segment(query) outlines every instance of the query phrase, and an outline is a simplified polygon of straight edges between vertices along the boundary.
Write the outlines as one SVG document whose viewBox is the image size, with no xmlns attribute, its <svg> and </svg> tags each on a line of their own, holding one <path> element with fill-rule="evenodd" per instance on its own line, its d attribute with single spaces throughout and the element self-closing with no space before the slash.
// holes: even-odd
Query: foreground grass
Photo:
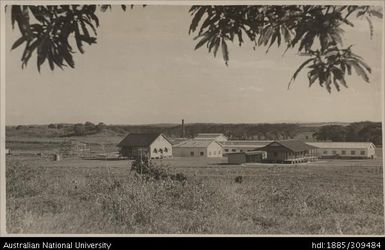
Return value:
<svg viewBox="0 0 385 250">
<path fill-rule="evenodd" d="M 378 166 L 310 166 L 235 168 L 230 171 L 227 166 L 199 170 L 199 175 L 185 167 L 189 179 L 184 184 L 170 180 L 162 181 L 144 181 L 130 172 L 129 168 L 121 165 L 106 167 L 105 163 L 89 161 L 89 167 L 81 167 L 76 163 L 63 161 L 60 167 L 35 159 L 23 160 L 9 158 L 7 162 L 7 233 L 187 233 L 200 234 L 204 233 L 227 234 L 384 234 L 382 167 Z M 243 183 L 235 183 L 232 174 L 245 176 Z"/>
</svg>

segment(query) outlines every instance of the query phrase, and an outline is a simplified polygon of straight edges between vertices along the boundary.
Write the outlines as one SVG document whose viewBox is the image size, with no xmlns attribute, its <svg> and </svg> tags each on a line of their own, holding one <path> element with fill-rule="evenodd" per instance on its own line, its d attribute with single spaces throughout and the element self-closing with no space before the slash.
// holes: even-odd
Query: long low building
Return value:
<svg viewBox="0 0 385 250">
<path fill-rule="evenodd" d="M 327 158 L 363 158 L 372 159 L 376 157 L 375 149 L 376 149 L 375 145 L 370 142 L 307 142 L 307 144 L 313 146 L 317 148 L 317 153 L 318 157 Z"/>
<path fill-rule="evenodd" d="M 267 145 L 273 141 L 265 141 L 245 140 L 230 140 L 228 141 L 219 142 L 221 145 L 223 149 L 223 154 L 225 155 L 231 153 L 239 153 L 256 150 L 256 148 L 263 147 Z"/>
<path fill-rule="evenodd" d="M 217 142 L 213 140 L 204 140 L 190 139 L 192 140 L 185 141 L 173 146 L 173 156 L 178 157 L 222 157 L 223 150 L 221 145 Z"/>
</svg>

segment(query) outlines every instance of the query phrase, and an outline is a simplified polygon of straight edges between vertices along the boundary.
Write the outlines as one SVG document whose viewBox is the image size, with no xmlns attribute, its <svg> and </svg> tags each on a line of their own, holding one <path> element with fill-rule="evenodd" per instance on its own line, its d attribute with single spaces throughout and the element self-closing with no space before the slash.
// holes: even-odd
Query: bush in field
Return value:
<svg viewBox="0 0 385 250">
<path fill-rule="evenodd" d="M 235 177 L 234 181 L 236 182 L 234 183 L 242 183 L 243 181 L 243 176 L 239 176 Z"/>
<path fill-rule="evenodd" d="M 150 161 L 146 159 L 142 160 L 136 159 L 133 163 L 131 167 L 131 171 L 134 171 L 141 176 L 142 176 L 147 180 L 151 179 L 158 180 L 164 180 L 169 179 L 181 182 L 185 182 L 187 179 L 185 175 L 181 173 L 174 174 L 170 174 L 164 167 L 165 166 L 159 166 L 154 164 Z"/>
<path fill-rule="evenodd" d="M 57 125 L 55 124 L 50 124 L 49 123 L 48 128 L 55 129 L 57 128 Z"/>
</svg>

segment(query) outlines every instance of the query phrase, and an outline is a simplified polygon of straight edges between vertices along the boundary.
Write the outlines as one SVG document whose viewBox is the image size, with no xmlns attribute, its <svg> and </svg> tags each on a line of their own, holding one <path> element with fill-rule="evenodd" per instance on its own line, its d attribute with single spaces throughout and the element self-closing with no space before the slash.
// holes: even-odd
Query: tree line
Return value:
<svg viewBox="0 0 385 250">
<path fill-rule="evenodd" d="M 356 122 L 351 124 L 347 126 L 337 125 L 329 125 L 323 126 L 315 133 L 315 137 L 319 140 L 339 141 L 346 142 L 371 142 L 377 145 L 382 145 L 382 126 L 381 122 Z"/>
<path fill-rule="evenodd" d="M 184 137 L 189 138 L 193 138 L 199 133 L 222 133 L 232 140 L 279 140 L 292 139 L 301 132 L 314 132 L 314 137 L 320 141 L 359 142 L 372 142 L 376 145 L 382 145 L 382 126 L 381 122 L 373 122 L 365 121 L 363 122 L 357 122 L 346 125 L 321 125 L 317 124 L 311 125 L 305 125 L 298 123 L 283 123 L 243 124 L 196 123 L 185 124 L 184 129 Z M 90 135 L 105 132 L 109 135 L 124 136 L 130 133 L 162 133 L 171 138 L 175 138 L 182 137 L 182 126 L 179 124 L 160 124 L 138 125 L 108 125 L 102 122 L 95 124 L 89 121 L 84 123 L 68 124 L 28 125 L 20 125 L 15 127 L 16 130 L 28 130 L 33 134 L 33 127 L 45 127 L 54 132 L 52 135 L 54 137 L 58 136 L 65 137 Z M 42 133 L 40 129 L 35 133 Z"/>
</svg>

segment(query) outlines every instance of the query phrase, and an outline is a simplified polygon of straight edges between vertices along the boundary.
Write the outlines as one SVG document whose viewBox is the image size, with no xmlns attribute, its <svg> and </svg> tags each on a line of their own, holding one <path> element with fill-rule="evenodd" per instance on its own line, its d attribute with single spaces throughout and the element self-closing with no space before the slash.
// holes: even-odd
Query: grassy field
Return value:
<svg viewBox="0 0 385 250">
<path fill-rule="evenodd" d="M 155 162 L 173 173 L 184 173 L 187 177 L 186 183 L 169 180 L 152 180 L 146 181 L 130 170 L 128 161 L 100 161 L 73 159 L 66 159 L 56 162 L 36 156 L 7 156 L 7 233 L 150 233 L 269 234 L 384 234 L 384 224 L 382 159 L 368 160 L 332 160 L 300 165 L 226 165 L 226 158 L 214 159 L 176 158 Z M 238 176 L 243 176 L 243 182 L 237 184 L 234 180 Z"/>
</svg>

